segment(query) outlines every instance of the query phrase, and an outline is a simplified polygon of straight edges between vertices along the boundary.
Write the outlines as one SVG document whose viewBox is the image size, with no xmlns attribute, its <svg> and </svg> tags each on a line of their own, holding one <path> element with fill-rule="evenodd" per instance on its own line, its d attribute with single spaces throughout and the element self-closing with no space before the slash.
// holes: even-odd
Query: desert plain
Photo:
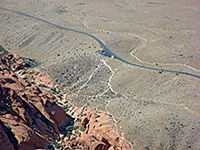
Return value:
<svg viewBox="0 0 200 150">
<path fill-rule="evenodd" d="M 112 58 L 98 55 L 97 52 L 103 49 L 96 40 L 86 35 L 58 28 L 36 19 L 25 16 L 15 12 L 0 9 L 0 45 L 12 52 L 24 57 L 33 59 L 39 63 L 39 68 L 47 73 L 60 87 L 66 99 L 75 106 L 80 107 L 88 107 L 105 111 L 109 114 L 115 128 L 118 132 L 123 132 L 131 147 L 137 150 L 190 150 L 196 150 L 200 149 L 200 78 L 182 74 L 155 71 L 132 66 Z M 191 73 L 200 77 L 200 1 L 196 0 L 102 0 L 55 0 L 0 0 L 0 7 L 21 12 L 42 19 L 60 26 L 81 31 L 93 35 L 99 39 L 118 56 L 127 61 L 135 64 L 157 68 L 181 71 Z"/>
</svg>

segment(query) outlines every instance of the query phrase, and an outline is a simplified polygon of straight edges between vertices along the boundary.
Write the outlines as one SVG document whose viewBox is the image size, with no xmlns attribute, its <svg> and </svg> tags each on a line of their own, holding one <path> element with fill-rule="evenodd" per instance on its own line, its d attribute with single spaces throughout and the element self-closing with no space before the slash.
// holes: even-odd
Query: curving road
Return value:
<svg viewBox="0 0 200 150">
<path fill-rule="evenodd" d="M 58 28 L 74 32 L 89 36 L 90 37 L 96 40 L 103 48 L 104 49 L 103 52 L 99 52 L 103 55 L 114 58 L 129 65 L 141 68 L 146 69 L 162 72 L 169 72 L 173 73 L 182 74 L 195 77 L 198 78 L 200 78 L 200 76 L 195 74 L 190 73 L 181 71 L 169 70 L 165 69 L 161 69 L 139 65 L 128 62 L 127 61 L 122 59 L 116 55 L 107 47 L 106 46 L 103 42 L 93 35 L 84 32 L 69 28 L 60 26 L 50 22 L 43 19 L 38 18 L 18 11 L 5 8 L 1 7 L 0 8 L 0 9 L 12 12 L 29 17 L 48 24 Z"/>
</svg>

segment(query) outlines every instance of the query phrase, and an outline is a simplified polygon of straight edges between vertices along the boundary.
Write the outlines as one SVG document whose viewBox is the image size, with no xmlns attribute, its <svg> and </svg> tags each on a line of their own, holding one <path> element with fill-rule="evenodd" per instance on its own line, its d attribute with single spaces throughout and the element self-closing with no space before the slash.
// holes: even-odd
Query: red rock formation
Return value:
<svg viewBox="0 0 200 150">
<path fill-rule="evenodd" d="M 51 139 L 59 139 L 59 132 L 58 128 L 64 125 L 68 119 L 64 110 L 54 102 L 58 100 L 57 96 L 47 91 L 41 90 L 36 86 L 30 83 L 23 79 L 17 77 L 15 71 L 23 68 L 28 65 L 17 55 L 8 54 L 7 57 L 0 53 L 0 115 L 0 119 L 4 125 L 10 128 L 12 134 L 9 138 L 14 138 L 17 142 L 9 141 L 8 136 L 4 131 L 1 125 L 0 129 L 1 137 L 0 142 L 10 143 L 6 149 L 13 149 L 13 145 L 21 150 L 33 149 L 42 148 L 46 148 L 49 144 Z M 4 145 L 1 144 L 2 150 Z"/>
<path fill-rule="evenodd" d="M 13 145 L 10 141 L 2 126 L 0 123 L 0 149 L 2 150 L 6 150 L 4 149 L 9 150 L 14 150 L 14 146 Z"/>
<path fill-rule="evenodd" d="M 66 147 L 64 148 L 70 148 L 73 146 L 77 146 L 81 149 L 85 149 L 104 150 L 112 150 L 116 149 L 125 150 L 130 150 L 130 148 L 125 139 L 118 134 L 114 129 L 112 125 L 109 125 L 109 120 L 110 122 L 109 116 L 105 115 L 105 112 L 96 112 L 86 108 L 82 111 L 78 110 L 75 115 L 75 118 L 82 121 L 78 124 L 81 125 L 83 129 L 84 127 L 85 129 L 84 133 L 83 131 L 80 137 L 73 140 L 71 139 L 69 143 L 67 138 L 65 139 L 66 143 Z M 75 142 L 70 142 L 72 141 L 74 141 Z"/>
<path fill-rule="evenodd" d="M 40 85 L 44 85 L 50 88 L 55 88 L 56 85 L 55 84 L 46 73 L 43 73 L 36 69 L 32 69 L 30 70 L 20 70 L 18 73 L 18 75 L 22 78 L 30 78 L 32 83 L 33 82 L 35 83 L 33 84 Z"/>
</svg>

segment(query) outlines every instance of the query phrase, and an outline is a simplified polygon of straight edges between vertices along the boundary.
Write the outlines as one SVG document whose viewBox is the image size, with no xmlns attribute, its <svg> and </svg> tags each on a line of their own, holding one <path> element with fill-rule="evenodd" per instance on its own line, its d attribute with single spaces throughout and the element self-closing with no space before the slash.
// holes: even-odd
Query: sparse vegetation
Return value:
<svg viewBox="0 0 200 150">
<path fill-rule="evenodd" d="M 20 89 L 20 92 L 24 92 L 25 90 L 26 89 L 22 89 L 21 91 Z"/>
<path fill-rule="evenodd" d="M 43 84 L 39 84 L 40 87 L 49 88 L 47 86 Z"/>
<path fill-rule="evenodd" d="M 57 102 L 57 104 L 64 105 L 60 102 Z"/>
<path fill-rule="evenodd" d="M 28 58 L 22 57 L 21 57 L 23 61 L 27 63 L 29 65 L 26 67 L 33 68 L 38 67 L 40 64 L 41 63 L 36 61 L 36 60 Z"/>
<path fill-rule="evenodd" d="M 4 49 L 4 47 L 0 45 L 0 52 L 1 52 L 5 55 L 7 55 L 9 52 L 8 51 Z"/>
<path fill-rule="evenodd" d="M 80 131 L 84 132 L 86 129 L 82 127 L 80 127 Z"/>
<path fill-rule="evenodd" d="M 61 93 L 57 96 L 61 99 L 63 98 L 63 94 Z"/>
<path fill-rule="evenodd" d="M 26 76 L 22 79 L 27 80 L 29 78 Z"/>
<path fill-rule="evenodd" d="M 50 90 L 53 94 L 57 94 L 58 95 L 60 91 L 55 88 L 50 88 Z M 61 93 L 60 96 L 63 96 Z"/>
<path fill-rule="evenodd" d="M 66 111 L 68 111 L 68 107 L 69 109 L 68 105 L 64 105 L 62 108 Z"/>
<path fill-rule="evenodd" d="M 55 142 L 57 141 L 53 140 L 51 141 L 52 145 L 55 145 L 57 143 Z"/>
<path fill-rule="evenodd" d="M 51 141 L 53 142 L 51 142 L 54 147 L 58 149 L 59 149 L 63 146 L 62 145 L 58 143 L 54 140 Z"/>
<path fill-rule="evenodd" d="M 53 145 L 55 146 L 55 148 L 59 149 L 63 146 L 62 145 L 57 143 L 58 144 Z"/>
</svg>

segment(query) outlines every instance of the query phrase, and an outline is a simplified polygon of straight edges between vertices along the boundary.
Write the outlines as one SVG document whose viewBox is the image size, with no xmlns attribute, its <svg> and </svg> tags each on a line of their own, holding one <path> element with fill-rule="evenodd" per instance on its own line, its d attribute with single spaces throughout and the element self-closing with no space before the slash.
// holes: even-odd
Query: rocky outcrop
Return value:
<svg viewBox="0 0 200 150">
<path fill-rule="evenodd" d="M 29 79 L 30 82 L 35 84 L 38 85 L 44 85 L 48 87 L 49 88 L 55 88 L 56 86 L 55 84 L 50 78 L 47 74 L 41 72 L 37 69 L 33 69 L 29 70 L 19 70 L 21 71 L 17 72 L 19 77 Z"/>
<path fill-rule="evenodd" d="M 10 150 L 14 146 L 21 150 L 29 149 L 44 148 L 48 149 L 51 139 L 58 140 L 59 138 L 59 132 L 58 128 L 64 125 L 68 119 L 65 111 L 61 107 L 56 104 L 56 102 L 59 98 L 55 95 L 48 91 L 42 90 L 38 87 L 30 83 L 24 79 L 20 78 L 19 79 L 15 72 L 27 66 L 27 64 L 17 55 L 8 54 L 7 57 L 1 53 L 0 56 L 0 100 L 0 119 L 2 123 L 5 127 L 10 129 L 10 135 L 1 127 L 1 142 L 8 143 L 10 142 Z M 8 137 L 15 140 L 10 141 Z M 1 145 L 2 147 L 5 145 Z"/>
<path fill-rule="evenodd" d="M 13 55 L 9 53 L 8 55 L 4 56 L 2 52 L 0 55 L 2 56 L 0 57 L 1 67 L 0 66 L 1 70 L 2 68 L 6 69 L 5 68 L 9 69 L 13 71 L 16 71 L 24 68 L 28 66 L 22 59 L 20 56 L 15 54 Z M 2 57 L 3 56 L 5 57 Z"/>
<path fill-rule="evenodd" d="M 101 112 L 95 111 L 91 109 L 86 108 L 82 111 L 83 110 L 79 109 L 75 112 L 74 117 L 75 117 L 77 122 L 74 124 L 76 124 L 82 127 L 78 129 L 78 131 L 73 132 L 76 133 L 82 132 L 80 137 L 76 136 L 76 134 L 72 134 L 70 138 L 72 140 L 68 141 L 70 139 L 65 139 L 67 144 L 65 148 L 70 148 L 74 146 L 76 146 L 80 148 L 80 149 L 84 149 L 105 150 L 130 150 L 130 148 L 125 139 L 118 134 L 112 125 L 111 125 L 109 116 L 104 113 L 106 112 Z M 70 142 L 73 141 L 75 142 Z"/>
<path fill-rule="evenodd" d="M 7 149 L 8 150 L 14 150 L 14 146 L 13 145 L 10 141 L 2 126 L 0 123 L 0 149 L 3 150 Z"/>
</svg>

